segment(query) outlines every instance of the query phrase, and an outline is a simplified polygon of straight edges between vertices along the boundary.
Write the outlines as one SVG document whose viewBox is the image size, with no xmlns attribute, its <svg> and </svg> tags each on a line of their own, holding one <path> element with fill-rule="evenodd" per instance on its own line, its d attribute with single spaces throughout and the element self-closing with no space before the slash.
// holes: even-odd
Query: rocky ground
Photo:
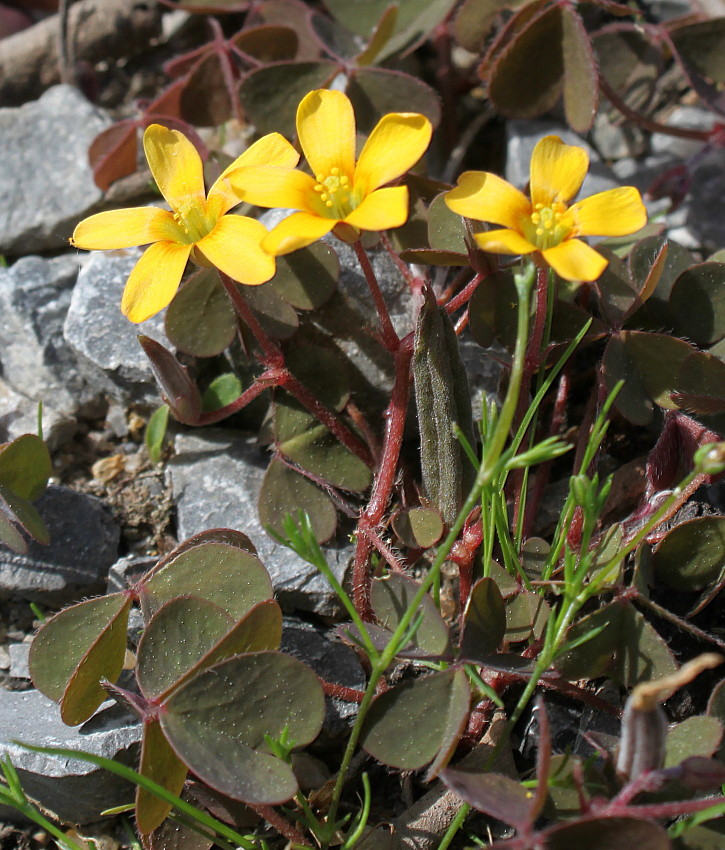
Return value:
<svg viewBox="0 0 725 850">
<path fill-rule="evenodd" d="M 205 528 L 225 526 L 242 530 L 251 537 L 272 577 L 278 599 L 288 615 L 287 649 L 342 684 L 361 688 L 365 678 L 353 652 L 328 638 L 331 625 L 340 612 L 338 601 L 315 570 L 268 537 L 258 521 L 256 503 L 264 466 L 264 451 L 253 434 L 221 427 L 193 430 L 176 425 L 163 463 L 152 465 L 143 444 L 144 423 L 160 401 L 148 362 L 135 337 L 139 332 L 165 343 L 163 319 L 160 315 L 137 328 L 119 313 L 121 291 L 137 256 L 135 250 L 87 254 L 67 247 L 74 224 L 103 205 L 103 193 L 94 185 L 87 159 L 88 145 L 112 117 L 70 85 L 53 85 L 34 101 L 0 109 L 0 252 L 8 264 L 0 270 L 0 442 L 37 430 L 38 404 L 42 401 L 42 429 L 53 456 L 54 478 L 37 506 L 51 531 L 51 546 L 32 545 L 23 557 L 0 547 L 0 751 L 10 754 L 28 792 L 68 822 L 90 823 L 102 809 L 127 799 L 112 777 L 83 764 L 66 763 L 27 752 L 10 743 L 13 739 L 78 748 L 130 761 L 141 736 L 138 724 L 111 705 L 77 729 L 62 725 L 55 705 L 32 689 L 26 665 L 37 612 L 49 613 L 69 603 L 124 585 L 125 577 L 142 571 L 181 540 Z M 534 141 L 551 132 L 588 149 L 594 164 L 582 194 L 587 195 L 625 182 L 646 189 L 655 173 L 692 159 L 701 145 L 658 135 L 648 137 L 603 119 L 585 141 L 553 121 L 508 122 L 505 129 L 506 177 L 517 186 L 525 184 Z M 688 198 L 663 222 L 671 238 L 703 257 L 725 245 L 725 149 L 691 161 L 693 180 Z M 471 383 L 483 391 L 495 391 L 497 367 L 473 344 L 467 358 Z M 677 106 L 667 118 L 670 124 L 701 128 L 711 126 L 712 114 L 694 106 Z M 0 830 L 0 847 L 31 846 L 43 837 L 9 827 Z M 345 574 L 352 548 L 343 536 L 327 553 L 340 578 Z M 328 718 L 331 733 L 352 709 L 338 703 Z M 354 293 L 362 282 L 353 267 L 346 272 L 346 291 Z M 390 295 L 398 285 L 390 268 L 385 281 Z M 361 370 L 375 369 L 359 350 Z"/>
</svg>

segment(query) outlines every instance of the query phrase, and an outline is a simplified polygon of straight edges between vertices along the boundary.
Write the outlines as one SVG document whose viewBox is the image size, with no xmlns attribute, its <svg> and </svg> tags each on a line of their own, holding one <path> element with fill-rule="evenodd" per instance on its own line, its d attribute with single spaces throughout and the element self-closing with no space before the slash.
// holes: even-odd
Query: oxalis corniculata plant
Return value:
<svg viewBox="0 0 725 850">
<path fill-rule="evenodd" d="M 148 246 L 128 279 L 120 309 L 136 323 L 166 309 L 166 333 L 177 352 L 213 366 L 199 378 L 159 342 L 140 336 L 164 398 L 146 433 L 149 452 L 159 461 L 169 414 L 187 428 L 216 424 L 266 398 L 272 455 L 258 504 L 263 524 L 328 578 L 348 619 L 337 631 L 365 663 L 367 687 L 361 692 L 319 679 L 304 663 L 279 652 L 283 618 L 268 575 L 244 529 L 211 529 L 184 542 L 123 592 L 81 602 L 50 619 L 36 636 L 29 661 L 35 686 L 58 703 L 66 724 L 84 723 L 109 694 L 141 718 L 144 733 L 138 769 L 79 754 L 136 782 L 135 823 L 146 846 L 164 846 L 167 816 L 223 847 L 264 847 L 274 833 L 242 832 L 208 814 L 202 800 L 240 800 L 292 845 L 353 848 L 391 840 L 373 763 L 439 780 L 453 795 L 431 804 L 419 842 L 444 849 L 454 840 L 512 849 L 716 847 L 725 798 L 711 796 L 725 781 L 719 750 L 725 716 L 725 687 L 715 688 L 706 711 L 668 729 L 660 703 L 721 660 L 713 653 L 677 661 L 655 626 L 665 621 L 707 648 L 723 649 L 723 641 L 689 622 L 722 589 L 722 517 L 701 517 L 668 529 L 664 524 L 698 488 L 725 471 L 723 365 L 725 268 L 719 254 L 701 263 L 647 222 L 639 191 L 627 186 L 575 201 L 589 165 L 585 150 L 547 135 L 535 145 L 526 193 L 487 171 L 446 171 L 460 133 L 454 108 L 460 95 L 483 83 L 491 110 L 508 117 L 533 117 L 562 101 L 568 124 L 581 133 L 590 128 L 600 91 L 622 116 L 646 130 L 684 135 L 652 118 L 627 89 L 644 66 L 668 67 L 719 115 L 722 67 L 702 46 L 724 30 L 721 18 L 658 27 L 628 5 L 611 2 L 431 2 L 423 15 L 416 4 L 326 2 L 330 13 L 290 0 L 248 4 L 220 1 L 212 11 L 247 11 L 243 30 L 230 35 L 211 17 L 212 40 L 167 68 L 178 80 L 142 114 L 97 142 L 92 153 L 99 185 L 121 177 L 139 126 L 151 175 L 168 205 L 99 212 L 77 225 L 71 243 L 84 250 Z M 0 449 L 0 537 L 15 549 L 24 546 L 22 530 L 42 542 L 48 535 L 31 504 L 42 492 L 51 469 L 42 440 L 28 435 Z M 591 684 L 602 677 L 630 691 L 619 742 L 596 742 L 597 756 L 552 755 L 545 694 L 552 691 L 616 715 Z M 616 516 L 603 461 L 610 430 L 658 423 L 662 433 L 650 448 L 638 501 Z M 358 703 L 358 712 L 325 787 L 302 791 L 296 773 L 302 748 L 312 749 L 323 726 L 325 695 Z M 495 350 L 504 374 L 500 395 L 473 409 L 458 345 L 462 333 Z M 339 343 L 356 322 L 389 365 L 391 384 L 385 403 L 373 401 Z M 232 163 L 213 155 L 194 130 L 246 115 L 260 136 Z M 512 732 L 537 695 L 538 755 L 531 777 L 502 772 Z M 387 65 L 426 39 L 438 60 L 437 93 L 421 80 Z M 339 584 L 321 547 L 337 533 L 340 514 L 354 545 L 349 587 Z M 339 255 L 362 271 L 373 312 L 355 312 L 338 289 Z M 0 799 L 50 829 L 6 762 Z M 700 594 L 686 617 L 650 598 L 654 579 L 675 590 Z M 555 527 L 543 531 L 537 521 L 552 478 L 569 481 Z M 145 630 L 134 652 L 133 678 L 123 678 L 129 611 L 140 606 Z M 512 829 L 495 839 L 479 824 L 460 834 L 471 808 Z M 405 295 L 407 324 L 391 309 L 391 271 L 378 278 L 386 258 Z M 679 202 L 688 173 L 662 175 L 655 189 Z M 717 129 L 683 132 L 708 150 L 723 141 Z M 295 210 L 268 230 L 254 208 Z M 419 463 L 403 451 L 415 407 Z M 467 68 L 452 63 L 455 42 L 481 57 Z M 450 567 L 456 568 L 455 606 L 443 606 Z M 392 838 L 410 847 L 409 822 L 397 820 Z M 222 370 L 213 359 L 226 352 L 240 374 Z M 528 73 L 543 50 L 545 74 Z M 180 798 L 202 783 L 207 797 Z"/>
</svg>

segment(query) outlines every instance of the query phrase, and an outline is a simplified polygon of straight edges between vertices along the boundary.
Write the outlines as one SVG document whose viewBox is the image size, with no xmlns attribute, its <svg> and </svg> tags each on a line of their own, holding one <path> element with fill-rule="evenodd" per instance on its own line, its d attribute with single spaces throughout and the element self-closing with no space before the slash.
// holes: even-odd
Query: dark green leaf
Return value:
<svg viewBox="0 0 725 850">
<path fill-rule="evenodd" d="M 386 114 L 392 112 L 414 112 L 427 116 L 435 128 L 439 124 L 441 112 L 440 101 L 436 92 L 421 80 L 399 71 L 380 68 L 364 68 L 358 70 L 348 83 L 347 93 L 354 107 L 358 134 L 368 135 L 380 119 Z"/>
<path fill-rule="evenodd" d="M 571 6 L 566 5 L 561 7 L 562 20 L 563 82 L 563 91 L 564 107 L 568 123 L 575 132 L 586 133 L 591 128 L 597 108 L 599 88 L 597 67 L 590 41 L 581 19 Z"/>
<path fill-rule="evenodd" d="M 481 579 L 474 584 L 465 610 L 460 651 L 461 658 L 468 660 L 474 660 L 497 651 L 504 637 L 506 630 L 506 606 L 500 590 L 492 577 Z"/>
<path fill-rule="evenodd" d="M 404 614 L 410 606 L 414 597 L 420 588 L 419 583 L 408 577 L 398 573 L 390 573 L 386 578 L 373 580 L 371 595 L 371 606 L 380 624 L 391 632 L 395 630 Z M 420 624 L 411 641 L 405 648 L 406 653 L 412 649 L 427 655 L 436 656 L 445 654 L 449 645 L 448 629 L 431 597 L 426 594 L 415 615 L 423 615 Z"/>
<path fill-rule="evenodd" d="M 440 539 L 444 530 L 444 524 L 439 512 L 433 508 L 423 507 L 418 507 L 408 510 L 401 510 L 394 515 L 392 522 L 394 531 L 405 545 L 411 548 L 421 548 L 425 549 L 435 545 Z"/>
<path fill-rule="evenodd" d="M 282 397 L 275 403 L 274 418 L 274 428 L 278 451 L 307 471 L 337 487 L 352 491 L 364 491 L 371 483 L 371 473 L 368 467 L 337 440 L 330 431 L 296 402 L 288 397 Z"/>
<path fill-rule="evenodd" d="M 26 434 L 0 447 L 0 483 L 8 488 L 24 500 L 35 501 L 45 492 L 48 479 L 52 474 L 52 465 L 47 447 L 41 438 L 31 434 Z"/>
<path fill-rule="evenodd" d="M 468 716 L 470 693 L 465 673 L 459 669 L 434 674 L 403 683 L 387 691 L 375 700 L 368 715 L 361 737 L 361 746 L 377 760 L 396 768 L 407 770 L 415 770 L 429 763 L 443 750 L 448 754 L 463 731 Z"/>
<path fill-rule="evenodd" d="M 630 602 L 619 600 L 605 606 L 594 613 L 583 618 L 570 629 L 567 640 L 572 641 L 592 630 L 604 628 L 591 639 L 561 657 L 555 664 L 563 675 L 570 679 L 593 678 L 608 674 L 624 687 L 632 687 L 639 682 L 658 678 L 676 671 L 674 659 L 665 642 Z"/>
<path fill-rule="evenodd" d="M 719 578 L 725 569 L 725 517 L 717 516 L 706 516 L 693 519 L 677 525 L 663 538 L 653 555 L 653 566 L 657 577 L 669 587 L 677 591 L 690 592 L 699 591 Z"/>
<path fill-rule="evenodd" d="M 467 258 L 468 252 L 466 241 L 466 229 L 462 217 L 452 212 L 445 202 L 445 192 L 435 197 L 428 208 L 428 237 L 430 247 L 442 252 L 453 252 L 461 254 Z"/>
<path fill-rule="evenodd" d="M 234 339 L 237 327 L 236 314 L 216 271 L 212 269 L 201 269 L 190 277 L 178 291 L 167 310 L 165 320 L 165 333 L 177 350 L 199 357 L 210 357 L 222 353 Z"/>
<path fill-rule="evenodd" d="M 670 293 L 670 311 L 676 319 L 676 330 L 678 334 L 693 340 L 696 344 L 706 347 L 713 344 L 725 336 L 725 264 L 709 262 L 691 266 L 678 277 Z"/>
<path fill-rule="evenodd" d="M 697 756 L 704 757 L 709 757 L 716 753 L 723 737 L 723 727 L 721 722 L 713 716 L 692 716 L 668 729 L 666 743 L 665 768 L 673 767 L 681 764 L 686 759 Z"/>
<path fill-rule="evenodd" d="M 272 288 L 264 285 L 254 287 L 248 286 L 239 288 L 240 294 L 253 310 L 264 331 L 273 338 L 285 340 L 293 336 L 299 325 L 299 320 L 296 312 L 292 306 L 286 301 Z"/>
<path fill-rule="evenodd" d="M 169 407 L 165 404 L 156 409 L 149 419 L 144 435 L 144 441 L 150 460 L 154 463 L 160 463 L 163 444 L 166 434 L 168 423 Z"/>
<path fill-rule="evenodd" d="M 515 35 L 494 61 L 489 79 L 488 96 L 497 110 L 508 117 L 517 118 L 530 118 L 543 114 L 555 105 L 561 93 L 564 70 L 562 49 L 563 27 L 561 7 L 557 5 L 544 8 L 530 20 L 524 28 Z M 531 73 L 531 68 L 536 68 L 536 74 Z"/>
<path fill-rule="evenodd" d="M 671 850 L 671 844 L 666 831 L 656 823 L 631 817 L 606 817 L 600 818 L 583 819 L 573 824 L 565 824 L 551 828 L 546 831 L 546 850 L 578 850 L 583 847 L 589 850 L 622 850 L 622 848 L 637 848 L 637 850 Z"/>
<path fill-rule="evenodd" d="M 228 613 L 217 605 L 204 599 L 184 596 L 170 600 L 159 608 L 151 618 L 139 643 L 137 655 L 137 676 L 140 689 L 148 699 L 158 698 L 196 664 L 231 628 L 234 621 Z"/>
<path fill-rule="evenodd" d="M 181 794 L 187 774 L 187 768 L 171 748 L 162 731 L 158 720 L 152 719 L 144 724 L 144 731 L 139 772 L 177 796 Z M 136 826 L 141 834 L 148 835 L 162 824 L 172 809 L 172 804 L 138 786 L 136 793 Z"/>
<path fill-rule="evenodd" d="M 619 380 L 625 380 L 624 385 L 615 402 L 616 407 L 630 422 L 640 425 L 649 424 L 653 416 L 653 403 L 670 410 L 677 406 L 671 401 L 670 393 L 678 389 L 677 378 L 683 363 L 695 349 L 682 340 L 667 335 L 632 331 L 625 331 L 610 338 L 603 360 L 603 369 L 607 388 L 610 392 Z"/>
<path fill-rule="evenodd" d="M 523 829 L 529 824 L 532 810 L 533 796 L 524 786 L 507 776 L 494 773 L 484 773 L 479 769 L 468 769 L 460 767 L 455 769 L 449 768 L 441 773 L 441 779 L 448 788 L 472 807 L 504 823 Z"/>
<path fill-rule="evenodd" d="M 61 704 L 61 717 L 67 725 L 77 725 L 90 717 L 107 696 L 99 682 L 104 678 L 114 683 L 121 672 L 125 655 L 127 624 L 132 599 L 124 593 L 117 593 L 79 603 L 63 610 L 47 621 L 36 636 L 30 649 L 29 668 L 35 687 L 52 700 Z"/>
<path fill-rule="evenodd" d="M 284 535 L 283 521 L 286 515 L 296 516 L 300 510 L 305 510 L 309 515 L 316 540 L 320 543 L 327 541 L 334 535 L 337 525 L 337 517 L 335 507 L 326 493 L 315 484 L 275 457 L 268 466 L 259 495 L 259 518 L 263 526 L 271 528 L 279 534 Z"/>
<path fill-rule="evenodd" d="M 326 61 L 313 61 L 309 62 L 281 62 L 263 66 L 252 71 L 243 78 L 239 92 L 241 104 L 246 114 L 259 133 L 278 132 L 290 138 L 296 135 L 295 117 L 298 103 L 309 91 L 325 87 L 332 81 L 338 70 L 337 63 Z"/>
<path fill-rule="evenodd" d="M 324 696 L 317 676 L 299 660 L 274 652 L 258 652 L 233 657 L 214 666 L 188 681 L 165 702 L 161 722 L 162 728 L 177 754 L 197 776 L 213 788 L 233 798 L 252 804 L 281 804 L 294 796 L 298 788 L 291 766 L 270 755 L 265 740 L 265 734 L 277 739 L 285 730 L 298 747 L 310 743 L 320 731 L 324 716 Z"/>
<path fill-rule="evenodd" d="M 216 410 L 232 403 L 242 394 L 242 386 L 238 377 L 233 373 L 225 373 L 216 377 L 210 384 L 205 391 L 202 397 L 202 405 L 204 411 L 211 411 Z"/>
<path fill-rule="evenodd" d="M 338 256 L 332 248 L 324 243 L 320 242 L 278 258 L 275 275 L 265 286 L 273 290 L 283 299 L 296 308 L 302 310 L 313 310 L 322 306 L 332 295 L 337 287 L 340 272 Z"/>
<path fill-rule="evenodd" d="M 207 600 L 219 606 L 236 619 L 241 619 L 256 603 L 272 598 L 272 586 L 269 574 L 256 556 L 235 546 L 220 542 L 205 542 L 182 551 L 160 568 L 142 579 L 139 589 L 141 607 L 147 621 L 166 602 L 178 596 L 189 595 Z"/>
<path fill-rule="evenodd" d="M 705 20 L 672 29 L 670 34 L 677 49 L 689 64 L 695 67 L 698 72 L 718 83 L 725 83 L 725 17 L 718 17 Z"/>
</svg>

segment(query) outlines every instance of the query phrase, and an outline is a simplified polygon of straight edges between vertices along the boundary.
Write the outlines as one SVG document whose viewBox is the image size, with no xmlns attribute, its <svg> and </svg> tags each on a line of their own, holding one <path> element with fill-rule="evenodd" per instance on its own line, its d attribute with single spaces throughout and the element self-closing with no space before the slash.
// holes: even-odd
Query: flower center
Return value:
<svg viewBox="0 0 725 850">
<path fill-rule="evenodd" d="M 200 201 L 195 198 L 181 203 L 177 209 L 173 210 L 173 216 L 188 240 L 187 244 L 195 244 L 208 235 L 216 224 L 208 214 L 205 201 Z"/>
<path fill-rule="evenodd" d="M 325 217 L 343 219 L 353 210 L 354 206 L 352 201 L 350 181 L 348 175 L 340 174 L 339 167 L 332 167 L 329 175 L 319 174 L 315 176 L 316 182 L 313 190 L 318 194 L 324 208 L 322 212 Z"/>
<path fill-rule="evenodd" d="M 523 234 L 531 244 L 535 245 L 540 250 L 545 250 L 557 246 L 570 237 L 573 229 L 572 223 L 564 215 L 567 209 L 566 204 L 555 200 L 550 206 L 545 206 L 539 203 L 535 205 L 534 212 L 522 222 Z"/>
</svg>

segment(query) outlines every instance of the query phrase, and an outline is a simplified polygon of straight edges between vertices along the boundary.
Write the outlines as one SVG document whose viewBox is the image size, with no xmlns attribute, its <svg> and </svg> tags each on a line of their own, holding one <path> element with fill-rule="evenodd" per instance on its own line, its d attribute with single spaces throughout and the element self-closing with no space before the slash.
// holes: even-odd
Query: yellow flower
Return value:
<svg viewBox="0 0 725 850">
<path fill-rule="evenodd" d="M 585 149 L 564 144 L 558 136 L 547 136 L 537 143 L 532 154 L 530 176 L 531 200 L 503 179 L 491 173 L 470 171 L 460 176 L 457 187 L 444 196 L 450 210 L 463 216 L 500 225 L 504 228 L 475 234 L 476 243 L 485 251 L 513 255 L 539 253 L 562 279 L 594 282 L 602 273 L 609 262 L 577 236 L 622 236 L 636 232 L 646 224 L 647 215 L 638 190 L 633 187 L 621 187 L 599 193 L 569 206 L 569 202 L 578 192 L 588 169 L 589 159 Z"/>
<path fill-rule="evenodd" d="M 425 116 L 415 113 L 388 113 L 380 120 L 368 138 L 356 163 L 356 128 L 352 104 L 345 94 L 339 91 L 319 90 L 308 93 L 299 104 L 296 121 L 299 142 L 314 176 L 289 168 L 243 168 L 230 175 L 230 182 L 244 201 L 263 207 L 284 207 L 298 210 L 272 230 L 261 244 L 272 255 L 282 255 L 311 244 L 335 228 L 335 233 L 346 241 L 355 241 L 363 230 L 378 231 L 401 226 L 408 218 L 408 190 L 405 186 L 380 188 L 404 174 L 418 161 L 428 147 L 432 131 L 431 123 Z"/>
<path fill-rule="evenodd" d="M 267 163 L 294 168 L 300 156 L 280 134 L 267 135 L 254 144 L 229 166 L 205 195 L 202 161 L 195 147 L 181 132 L 153 124 L 144 133 L 144 149 L 152 174 L 171 211 L 152 206 L 103 212 L 89 217 L 78 224 L 70 241 L 76 247 L 84 249 L 116 249 L 150 244 L 130 274 L 123 295 L 121 309 L 132 322 L 142 322 L 166 307 L 176 293 L 189 257 L 202 265 L 216 267 L 238 282 L 256 286 L 269 280 L 275 272 L 275 261 L 261 247 L 261 241 L 268 234 L 266 228 L 259 222 L 247 217 L 225 214 L 240 201 L 229 185 L 229 173 L 239 167 Z"/>
</svg>

